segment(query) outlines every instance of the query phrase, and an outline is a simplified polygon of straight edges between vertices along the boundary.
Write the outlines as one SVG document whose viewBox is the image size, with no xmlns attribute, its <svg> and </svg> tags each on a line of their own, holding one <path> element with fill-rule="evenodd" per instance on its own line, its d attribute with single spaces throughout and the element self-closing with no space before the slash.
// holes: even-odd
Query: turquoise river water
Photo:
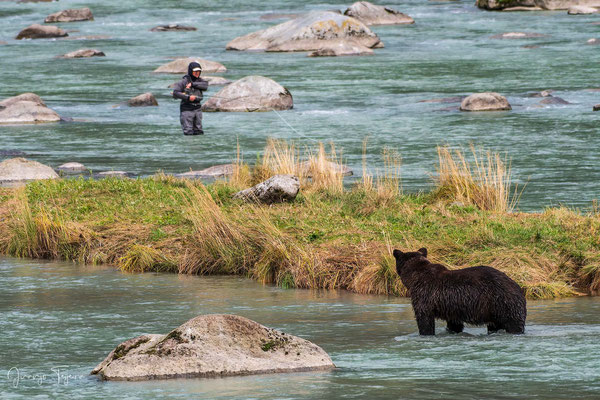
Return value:
<svg viewBox="0 0 600 400">
<path fill-rule="evenodd" d="M 598 363 L 600 326 L 600 298 L 588 297 L 550 301 L 529 301 L 526 334 L 518 336 L 501 333 L 488 336 L 484 328 L 467 328 L 464 334 L 449 335 L 439 323 L 436 337 L 419 337 L 409 301 L 403 298 L 358 295 L 343 291 L 288 290 L 265 286 L 244 278 L 187 276 L 148 274 L 123 274 L 109 268 L 85 267 L 74 264 L 0 259 L 0 392 L 3 399 L 30 398 L 83 399 L 404 399 L 597 399 L 600 392 L 600 367 Z M 266 375 L 210 379 L 187 379 L 141 382 L 102 382 L 88 373 L 120 342 L 143 333 L 166 333 L 191 318 L 204 313 L 228 313 L 241 315 L 266 325 L 313 341 L 329 353 L 338 369 L 330 372 Z"/>
<path fill-rule="evenodd" d="M 185 1 L 114 0 L 92 1 L 64 0 L 48 3 L 0 2 L 0 59 L 0 99 L 33 90 L 63 117 L 73 118 L 75 122 L 28 126 L 0 126 L 0 155 L 15 151 L 55 167 L 67 161 L 80 161 L 94 171 L 124 170 L 143 177 L 158 171 L 176 173 L 232 161 L 238 139 L 246 161 L 253 162 L 269 137 L 294 140 L 300 148 L 313 147 L 317 141 L 333 141 L 357 177 L 361 174 L 362 140 L 368 136 L 368 164 L 373 170 L 382 166 L 381 153 L 385 145 L 397 149 L 403 157 L 402 180 L 406 193 L 430 188 L 436 164 L 436 146 L 445 144 L 467 149 L 470 143 L 507 155 L 512 162 L 513 181 L 526 185 L 519 208 L 528 211 L 563 204 L 587 209 L 600 193 L 600 142 L 599 113 L 592 112 L 593 105 L 600 103 L 598 72 L 600 46 L 585 44 L 589 38 L 600 37 L 599 15 L 568 16 L 566 11 L 497 13 L 477 9 L 472 1 L 391 0 L 384 3 L 414 17 L 415 25 L 372 27 L 386 45 L 371 57 L 308 58 L 305 53 L 257 53 L 225 51 L 225 44 L 235 37 L 285 21 L 261 18 L 272 13 L 298 13 L 314 10 L 345 9 L 350 3 L 284 0 L 246 1 Z M 179 130 L 178 102 L 172 99 L 168 87 L 180 75 L 155 75 L 152 71 L 173 57 L 194 56 L 222 62 L 229 70 L 224 76 L 232 80 L 255 74 L 270 77 L 288 88 L 294 96 L 294 110 L 279 113 L 205 113 L 205 137 L 184 137 Z M 13 40 L 19 31 L 32 23 L 42 23 L 45 16 L 60 9 L 90 6 L 95 21 L 58 24 L 75 40 Z M 511 112 L 463 113 L 456 111 L 458 104 L 425 103 L 420 101 L 468 94 L 493 90 L 506 96 L 514 108 Z M 160 107 L 144 108 L 114 107 L 122 102 L 147 90 L 156 94 Z M 107 57 L 71 60 L 54 57 L 81 48 L 95 48 L 105 52 Z M 549 89 L 571 105 L 542 105 L 531 93 Z M 148 32 L 153 26 L 175 22 L 199 28 L 194 32 Z M 490 36 L 512 31 L 543 34 L 533 39 L 494 39 Z M 80 39 L 95 34 L 105 38 Z M 211 87 L 208 96 L 220 88 Z"/>
</svg>

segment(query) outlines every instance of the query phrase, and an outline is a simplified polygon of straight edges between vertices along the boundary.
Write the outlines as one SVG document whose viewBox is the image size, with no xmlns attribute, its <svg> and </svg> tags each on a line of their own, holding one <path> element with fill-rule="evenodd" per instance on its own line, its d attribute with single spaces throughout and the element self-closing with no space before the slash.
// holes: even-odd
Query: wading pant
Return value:
<svg viewBox="0 0 600 400">
<path fill-rule="evenodd" d="M 202 112 L 200 108 L 189 111 L 180 111 L 180 120 L 184 135 L 200 135 L 204 134 L 202 127 Z"/>
</svg>

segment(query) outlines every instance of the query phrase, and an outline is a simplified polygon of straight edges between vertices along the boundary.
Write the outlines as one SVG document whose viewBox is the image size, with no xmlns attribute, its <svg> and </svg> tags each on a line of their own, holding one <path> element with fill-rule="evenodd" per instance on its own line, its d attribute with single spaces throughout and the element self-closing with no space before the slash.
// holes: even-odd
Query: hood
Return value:
<svg viewBox="0 0 600 400">
<path fill-rule="evenodd" d="M 197 67 L 200 67 L 201 69 L 201 65 L 199 63 L 195 62 L 191 62 L 188 66 L 188 75 L 192 81 L 194 81 L 198 78 L 193 77 L 192 70 Z"/>
</svg>

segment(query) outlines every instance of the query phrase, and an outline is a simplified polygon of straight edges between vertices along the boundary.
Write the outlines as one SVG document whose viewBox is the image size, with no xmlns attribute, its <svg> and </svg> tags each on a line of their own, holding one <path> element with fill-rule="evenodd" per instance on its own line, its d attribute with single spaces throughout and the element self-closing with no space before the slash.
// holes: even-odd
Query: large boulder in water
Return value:
<svg viewBox="0 0 600 400">
<path fill-rule="evenodd" d="M 268 78 L 260 76 L 248 76 L 234 82 L 222 89 L 209 99 L 205 103 L 202 107 L 203 111 L 215 112 L 219 111 L 240 112 L 269 111 L 274 110 L 287 110 L 293 108 L 293 99 L 289 90 L 276 82 Z"/>
<path fill-rule="evenodd" d="M 460 109 L 462 111 L 493 111 L 510 110 L 512 109 L 506 98 L 498 93 L 490 92 L 486 92 L 482 93 L 478 93 L 470 95 L 461 102 Z"/>
<path fill-rule="evenodd" d="M 157 73 L 182 74 L 188 74 L 188 65 L 192 62 L 196 62 L 200 64 L 202 68 L 202 73 L 219 73 L 226 72 L 227 68 L 222 64 L 218 62 L 196 58 L 178 58 L 178 59 L 163 65 L 159 67 L 152 72 Z"/>
<path fill-rule="evenodd" d="M 127 101 L 127 105 L 131 107 L 155 106 L 158 106 L 158 103 L 155 97 L 152 93 L 148 92 L 143 94 L 142 94 L 135 97 Z"/>
<path fill-rule="evenodd" d="M 592 7 L 596 6 L 600 6 L 600 0 L 505 0 L 476 0 L 476 5 L 480 8 L 491 10 L 495 10 L 514 9 L 518 7 L 519 10 L 525 10 L 529 9 L 534 10 L 567 10 L 574 6 L 588 6 Z"/>
<path fill-rule="evenodd" d="M 60 58 L 80 58 L 99 57 L 104 57 L 105 53 L 101 51 L 94 49 L 80 49 L 60 56 Z"/>
<path fill-rule="evenodd" d="M 387 7 L 375 5 L 369 2 L 361 1 L 353 4 L 343 13 L 346 15 L 355 18 L 368 25 L 382 25 L 405 24 L 414 24 L 414 19 L 409 16 L 398 11 Z"/>
<path fill-rule="evenodd" d="M 0 162 L 0 184 L 8 184 L 23 183 L 29 181 L 35 180 L 54 179 L 59 178 L 58 174 L 50 167 L 35 161 L 24 159 L 26 158 L 13 158 Z"/>
<path fill-rule="evenodd" d="M 293 175 L 276 175 L 254 186 L 236 193 L 233 198 L 238 198 L 253 202 L 268 204 L 293 201 L 296 197 L 300 189 L 300 183 L 299 178 Z"/>
<path fill-rule="evenodd" d="M 86 21 L 94 19 L 91 10 L 88 8 L 82 8 L 80 9 L 69 9 L 63 10 L 59 12 L 48 15 L 45 20 L 46 23 L 61 22 L 65 22 Z"/>
<path fill-rule="evenodd" d="M 290 21 L 237 38 L 228 43 L 226 47 L 227 50 L 243 50 L 279 52 L 294 51 L 313 51 L 321 49 L 330 41 L 351 40 L 368 48 L 383 47 L 382 43 L 377 35 L 370 30 L 365 24 L 356 19 L 333 12 L 312 12 Z"/>
<path fill-rule="evenodd" d="M 264 326 L 258 323 L 240 316 L 215 314 L 199 316 L 188 321 L 166 335 L 149 334 L 130 339 L 120 344 L 91 372 L 106 380 L 126 380 L 130 381 L 154 379 L 216 377 L 256 374 L 298 372 L 333 369 L 335 366 L 325 351 L 318 346 L 308 341 Z"/>
<path fill-rule="evenodd" d="M 58 122 L 61 118 L 56 112 L 47 107 L 40 97 L 33 93 L 25 93 L 23 94 L 0 101 L 0 124 L 40 123 L 49 122 Z"/>
<path fill-rule="evenodd" d="M 17 40 L 26 39 L 52 38 L 60 37 L 64 37 L 69 36 L 67 32 L 55 26 L 46 26 L 38 24 L 33 24 L 26 28 L 21 31 L 16 37 Z"/>
<path fill-rule="evenodd" d="M 598 13 L 598 9 L 593 7 L 583 5 L 585 6 L 577 5 L 579 6 L 574 6 L 569 8 L 568 10 L 568 14 L 571 15 L 584 15 Z"/>
</svg>

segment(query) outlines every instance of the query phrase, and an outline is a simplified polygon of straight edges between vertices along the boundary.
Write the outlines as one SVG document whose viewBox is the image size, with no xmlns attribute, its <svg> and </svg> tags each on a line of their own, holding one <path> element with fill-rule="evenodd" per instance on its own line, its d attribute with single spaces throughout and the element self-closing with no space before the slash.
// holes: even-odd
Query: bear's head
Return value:
<svg viewBox="0 0 600 400">
<path fill-rule="evenodd" d="M 427 258 L 427 248 L 421 248 L 415 252 L 407 252 L 405 253 L 396 249 L 392 252 L 396 260 L 396 270 L 399 276 L 400 275 L 404 267 L 408 261 L 414 258 L 421 257 Z"/>
</svg>

